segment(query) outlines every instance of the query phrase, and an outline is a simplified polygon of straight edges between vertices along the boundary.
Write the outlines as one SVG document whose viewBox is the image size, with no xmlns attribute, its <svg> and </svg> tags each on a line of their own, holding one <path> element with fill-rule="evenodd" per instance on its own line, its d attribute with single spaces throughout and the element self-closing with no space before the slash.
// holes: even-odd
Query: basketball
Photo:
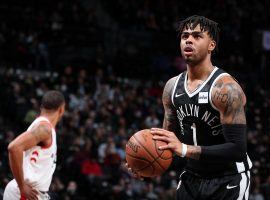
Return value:
<svg viewBox="0 0 270 200">
<path fill-rule="evenodd" d="M 141 176 L 146 177 L 153 177 L 158 176 L 165 172 L 169 167 L 172 161 L 172 155 L 173 155 L 171 150 L 159 150 L 158 147 L 161 146 L 166 145 L 166 143 L 162 141 L 152 140 L 153 135 L 150 133 L 150 129 L 145 129 L 135 133 L 128 141 L 126 145 L 126 160 L 129 166 L 135 172 Z"/>
</svg>

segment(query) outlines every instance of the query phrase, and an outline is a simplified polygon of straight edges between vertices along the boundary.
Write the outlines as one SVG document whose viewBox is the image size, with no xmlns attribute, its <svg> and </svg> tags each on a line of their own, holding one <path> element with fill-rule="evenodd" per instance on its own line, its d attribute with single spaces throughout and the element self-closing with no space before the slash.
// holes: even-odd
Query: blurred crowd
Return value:
<svg viewBox="0 0 270 200">
<path fill-rule="evenodd" d="M 163 108 L 161 100 L 162 90 L 167 79 L 176 75 L 185 69 L 185 65 L 179 54 L 177 34 L 175 30 L 178 20 L 193 14 L 204 15 L 220 23 L 221 33 L 219 52 L 214 58 L 214 63 L 235 76 L 240 82 L 247 95 L 248 143 L 248 152 L 253 162 L 250 200 L 270 200 L 270 122 L 269 111 L 270 103 L 269 58 L 269 53 L 261 48 L 260 30 L 269 29 L 270 1 L 219 0 L 203 1 L 192 0 L 185 2 L 174 0 L 119 0 L 115 1 L 103 0 L 67 0 L 63 1 L 41 0 L 37 3 L 29 1 L 19 2 L 4 0 L 0 3 L 0 115 L 0 198 L 7 183 L 12 177 L 8 163 L 7 146 L 11 140 L 26 129 L 39 113 L 39 100 L 48 89 L 57 89 L 63 92 L 67 100 L 67 110 L 62 121 L 57 129 L 58 139 L 58 156 L 57 167 L 50 190 L 52 196 L 56 199 L 122 199 L 174 199 L 175 190 L 184 161 L 176 156 L 171 166 L 163 176 L 142 181 L 133 178 L 125 169 L 125 144 L 129 137 L 138 130 L 155 126 L 161 128 L 163 119 Z"/>
<path fill-rule="evenodd" d="M 2 193 L 5 185 L 12 177 L 8 165 L 7 145 L 15 136 L 24 131 L 39 113 L 39 100 L 48 89 L 57 89 L 63 92 L 67 100 L 66 111 L 62 121 L 57 129 L 58 154 L 57 169 L 51 187 L 52 195 L 56 195 L 57 199 L 104 199 L 156 199 L 162 196 L 166 199 L 172 199 L 177 182 L 177 172 L 173 170 L 168 172 L 166 176 L 144 182 L 135 179 L 129 174 L 124 166 L 125 162 L 125 148 L 126 142 L 132 134 L 141 129 L 161 126 L 163 111 L 161 99 L 161 86 L 152 82 L 117 78 L 114 74 L 105 73 L 100 69 L 94 75 L 90 75 L 83 69 L 75 73 L 70 66 L 65 68 L 63 74 L 50 78 L 27 75 L 13 76 L 11 71 L 7 71 L 0 79 L 1 99 L 1 140 L 0 189 L 0 194 Z"/>
<path fill-rule="evenodd" d="M 175 31 L 178 21 L 194 14 L 204 15 L 218 22 L 222 31 L 218 55 L 216 59 L 216 63 L 224 65 L 232 71 L 246 76 L 255 71 L 264 75 L 262 72 L 269 72 L 267 66 L 270 61 L 263 56 L 269 55 L 262 50 L 261 32 L 270 28 L 268 21 L 269 17 L 270 4 L 268 0 L 257 1 L 253 0 L 246 1 L 242 0 L 212 0 L 207 2 L 192 0 L 185 2 L 174 0 L 132 0 L 128 1 L 120 0 L 113 1 L 103 0 L 92 0 L 88 1 L 80 0 L 61 0 L 56 2 L 51 0 L 41 0 L 37 3 L 29 1 L 25 2 L 15 2 L 8 0 L 2 0 L 0 4 L 0 53 L 1 65 L 31 69 L 37 69 L 56 70 L 70 64 L 94 68 L 98 66 L 104 67 L 108 64 L 112 64 L 118 74 L 132 76 L 146 75 L 150 76 L 157 69 L 167 73 L 171 72 L 173 68 L 179 69 L 183 68 L 179 55 L 177 34 Z M 143 67 L 143 71 L 138 69 L 138 66 Z M 131 70 L 125 71 L 127 67 Z"/>
</svg>

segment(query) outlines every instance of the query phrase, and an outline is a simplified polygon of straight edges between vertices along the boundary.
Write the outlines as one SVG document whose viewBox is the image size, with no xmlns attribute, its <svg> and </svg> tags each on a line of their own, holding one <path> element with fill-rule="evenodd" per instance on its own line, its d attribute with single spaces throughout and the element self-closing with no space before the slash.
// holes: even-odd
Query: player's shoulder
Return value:
<svg viewBox="0 0 270 200">
<path fill-rule="evenodd" d="M 176 76 L 175 76 L 171 78 L 167 81 L 165 85 L 164 90 L 166 89 L 167 90 L 172 90 L 172 89 L 174 86 L 179 76 L 180 75 Z"/>
<path fill-rule="evenodd" d="M 169 79 L 166 83 L 167 86 L 167 84 L 171 84 L 175 83 L 175 82 L 177 79 L 179 75 L 177 76 L 175 76 Z"/>
<path fill-rule="evenodd" d="M 235 78 L 231 76 L 231 75 L 227 73 L 217 79 L 214 84 L 211 93 L 211 98 L 214 104 L 218 110 L 225 110 L 228 105 L 233 106 L 239 105 L 237 106 L 245 105 L 246 101 L 246 97 L 244 92 L 242 88 Z"/>
<path fill-rule="evenodd" d="M 176 83 L 178 76 L 173 76 L 175 77 L 170 78 L 166 83 L 164 87 L 163 94 L 165 93 L 170 94 L 172 91 L 174 87 L 174 86 Z"/>
<path fill-rule="evenodd" d="M 43 117 L 39 117 L 33 122 L 32 126 L 30 126 L 29 132 L 33 133 L 31 134 L 36 134 L 40 135 L 38 134 L 48 135 L 50 136 L 52 132 L 52 126 L 50 122 L 51 121 L 49 121 Z"/>
<path fill-rule="evenodd" d="M 48 127 L 48 129 L 52 129 L 53 127 L 51 123 L 48 118 L 47 118 L 43 116 L 40 116 L 38 117 L 34 120 L 30 126 L 31 128 L 31 126 L 36 128 L 39 127 Z"/>
<path fill-rule="evenodd" d="M 162 97 L 163 103 L 171 103 L 171 95 L 173 91 L 174 85 L 175 85 L 177 80 L 179 76 L 175 76 L 171 78 L 166 82 L 166 83 L 163 90 L 163 94 Z"/>
<path fill-rule="evenodd" d="M 47 122 L 43 122 L 43 121 L 41 122 L 36 124 L 30 131 L 31 132 L 39 132 L 44 133 L 42 132 L 50 134 L 52 131 L 51 125 Z"/>
<path fill-rule="evenodd" d="M 218 91 L 227 90 L 225 91 L 240 90 L 242 93 L 243 91 L 239 83 L 234 77 L 227 73 L 225 73 L 221 75 L 223 76 L 218 77 L 218 78 L 215 82 L 213 86 L 213 91 Z"/>
</svg>

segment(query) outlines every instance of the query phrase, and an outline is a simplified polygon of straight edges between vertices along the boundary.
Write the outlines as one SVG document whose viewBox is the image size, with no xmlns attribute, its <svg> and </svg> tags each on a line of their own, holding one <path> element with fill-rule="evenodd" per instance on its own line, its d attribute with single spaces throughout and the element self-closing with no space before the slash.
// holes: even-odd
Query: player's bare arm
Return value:
<svg viewBox="0 0 270 200">
<path fill-rule="evenodd" d="M 177 116 L 176 111 L 172 104 L 171 97 L 173 90 L 174 85 L 177 77 L 172 77 L 166 84 L 164 88 L 162 99 L 164 108 L 165 114 L 164 114 L 163 129 L 156 128 L 152 128 L 151 131 L 154 135 L 153 139 L 160 140 L 167 142 L 167 145 L 163 146 L 160 147 L 161 150 L 166 149 L 170 149 L 179 156 L 182 156 L 183 148 L 181 141 L 176 137 L 175 132 L 177 125 Z M 190 146 L 188 145 L 187 149 L 188 149 L 187 153 L 185 156 L 195 159 L 199 159 L 199 156 L 201 152 L 201 147 L 199 146 Z"/>
<path fill-rule="evenodd" d="M 167 82 L 164 88 L 162 99 L 164 107 L 165 115 L 164 113 L 163 129 L 167 130 L 170 132 L 165 132 L 161 130 L 157 129 L 152 129 L 156 131 L 157 132 L 155 133 L 160 135 L 160 137 L 155 136 L 154 138 L 157 139 L 162 139 L 168 143 L 168 146 L 164 146 L 160 148 L 163 149 L 169 147 L 178 155 L 181 156 L 182 154 L 182 144 L 174 134 L 176 129 L 177 123 L 177 115 L 175 109 L 172 104 L 171 97 L 173 89 L 176 80 L 176 76 Z M 199 156 L 201 151 L 201 147 L 197 146 L 188 146 L 188 150 L 186 156 L 195 159 L 199 159 Z"/>
<path fill-rule="evenodd" d="M 176 79 L 176 77 L 169 79 L 164 88 L 162 99 L 164 108 L 165 114 L 164 114 L 163 129 L 156 128 L 152 128 L 151 131 L 154 135 L 153 139 L 160 140 L 167 142 L 167 145 L 163 146 L 160 147 L 161 151 L 163 149 L 170 149 L 179 156 L 182 156 L 183 146 L 181 142 L 177 137 L 176 138 L 175 132 L 177 125 L 177 116 L 176 111 L 172 104 L 171 97 L 173 89 Z M 188 146 L 188 150 L 186 156 L 195 159 L 199 159 L 199 156 L 201 151 L 201 147 L 197 146 Z"/>
<path fill-rule="evenodd" d="M 177 117 L 175 109 L 173 107 L 172 100 L 171 102 L 171 97 L 173 90 L 174 85 L 177 77 L 174 77 L 170 79 L 166 84 L 163 91 L 162 100 L 164 108 L 164 112 L 165 112 L 164 116 L 163 125 L 163 129 L 168 130 L 174 132 L 176 129 L 177 121 Z"/>
<path fill-rule="evenodd" d="M 25 183 L 24 178 L 22 166 L 23 160 L 23 151 L 25 151 L 39 144 L 44 145 L 46 145 L 51 139 L 51 128 L 49 124 L 47 123 L 42 123 L 34 127 L 31 131 L 27 131 L 18 136 L 18 137 L 9 144 L 8 148 L 9 154 L 9 158 L 11 170 L 21 191 L 24 190 L 29 190 L 29 185 Z M 37 195 L 37 194 L 33 189 L 30 193 L 30 195 Z"/>
<path fill-rule="evenodd" d="M 177 125 L 177 116 L 176 111 L 173 104 L 172 105 L 171 97 L 173 90 L 174 85 L 177 78 L 178 77 L 174 77 L 167 81 L 163 91 L 162 100 L 164 108 L 164 114 L 163 129 L 159 128 L 153 128 L 152 127 L 151 132 L 154 136 L 153 135 L 153 139 L 160 140 L 167 142 L 167 145 L 159 147 L 159 149 L 170 149 L 175 153 L 180 156 L 182 151 L 182 144 L 176 136 L 175 133 Z"/>
<path fill-rule="evenodd" d="M 19 149 L 20 150 L 24 151 L 29 149 L 34 146 L 39 145 L 37 144 L 45 145 L 51 141 L 48 140 L 51 140 L 51 126 L 47 123 L 41 123 L 29 131 L 27 131 L 18 136 L 17 138 L 10 143 L 8 148 L 10 152 L 11 151 L 15 151 Z"/>
</svg>

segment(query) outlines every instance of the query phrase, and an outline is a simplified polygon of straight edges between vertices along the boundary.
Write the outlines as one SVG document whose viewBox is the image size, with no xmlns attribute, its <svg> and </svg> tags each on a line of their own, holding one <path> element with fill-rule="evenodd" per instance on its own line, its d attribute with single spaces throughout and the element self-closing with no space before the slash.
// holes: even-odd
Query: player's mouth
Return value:
<svg viewBox="0 0 270 200">
<path fill-rule="evenodd" d="M 190 46 L 186 46 L 184 49 L 184 54 L 187 56 L 191 55 L 193 53 L 194 49 Z"/>
</svg>

